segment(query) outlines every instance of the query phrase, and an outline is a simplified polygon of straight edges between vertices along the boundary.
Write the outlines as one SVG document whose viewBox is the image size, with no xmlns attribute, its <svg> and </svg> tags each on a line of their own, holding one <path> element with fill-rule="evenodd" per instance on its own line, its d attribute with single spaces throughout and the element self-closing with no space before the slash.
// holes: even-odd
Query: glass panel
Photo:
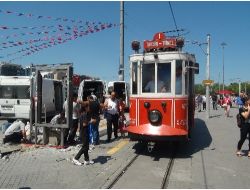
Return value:
<svg viewBox="0 0 250 190">
<path fill-rule="evenodd" d="M 167 93 L 171 92 L 171 63 L 158 63 L 158 78 L 157 83 L 158 89 L 157 87 L 157 92 L 162 93 Z"/>
<path fill-rule="evenodd" d="M 138 78 L 137 74 L 138 76 L 138 71 L 137 62 L 133 62 L 132 65 L 132 75 L 131 73 L 132 77 L 131 75 L 132 79 L 132 94 L 137 94 L 138 84 Z"/>
<path fill-rule="evenodd" d="M 0 98 L 3 99 L 12 99 L 16 98 L 14 96 L 14 87 L 10 86 L 1 86 L 0 89 Z"/>
<path fill-rule="evenodd" d="M 155 63 L 151 63 L 153 64 L 143 64 L 142 67 L 142 92 L 155 92 Z"/>
<path fill-rule="evenodd" d="M 16 99 L 29 99 L 30 97 L 30 87 L 28 86 L 16 86 Z"/>
<path fill-rule="evenodd" d="M 185 92 L 186 96 L 188 93 L 189 79 L 190 72 L 192 72 L 192 69 L 189 69 L 188 67 L 187 72 L 185 72 Z M 193 63 L 191 62 L 186 61 L 185 64 L 186 67 L 193 66 L 191 64 Z"/>
<path fill-rule="evenodd" d="M 176 63 L 176 94 L 182 94 L 182 62 L 181 60 L 177 60 Z"/>
</svg>

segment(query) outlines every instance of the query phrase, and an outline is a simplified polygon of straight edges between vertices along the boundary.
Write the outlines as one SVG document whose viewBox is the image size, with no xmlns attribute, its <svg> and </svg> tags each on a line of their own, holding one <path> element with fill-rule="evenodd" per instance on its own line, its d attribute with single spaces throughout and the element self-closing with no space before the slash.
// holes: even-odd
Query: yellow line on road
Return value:
<svg viewBox="0 0 250 190">
<path fill-rule="evenodd" d="M 115 146 L 108 151 L 107 154 L 110 155 L 114 154 L 127 144 L 129 143 L 129 140 L 127 139 L 125 140 L 123 140 L 120 142 Z"/>
</svg>

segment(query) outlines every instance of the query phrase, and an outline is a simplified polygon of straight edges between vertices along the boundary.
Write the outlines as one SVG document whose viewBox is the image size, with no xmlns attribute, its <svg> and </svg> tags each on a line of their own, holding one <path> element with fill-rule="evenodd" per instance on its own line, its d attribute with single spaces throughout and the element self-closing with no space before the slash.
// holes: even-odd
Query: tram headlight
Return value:
<svg viewBox="0 0 250 190">
<path fill-rule="evenodd" d="M 150 108 L 150 103 L 148 102 L 144 102 L 144 107 L 148 109 Z"/>
<path fill-rule="evenodd" d="M 157 110 L 152 110 L 150 111 L 149 112 L 149 121 L 153 124 L 159 124 L 161 122 L 162 118 L 162 114 Z"/>
</svg>

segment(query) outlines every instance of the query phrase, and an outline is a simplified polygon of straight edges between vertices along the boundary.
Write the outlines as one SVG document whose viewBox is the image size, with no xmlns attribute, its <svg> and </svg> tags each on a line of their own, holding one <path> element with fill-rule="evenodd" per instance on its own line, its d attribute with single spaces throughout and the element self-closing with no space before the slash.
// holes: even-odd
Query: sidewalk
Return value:
<svg viewBox="0 0 250 190">
<path fill-rule="evenodd" d="M 187 157 L 176 159 L 172 172 L 175 175 L 171 175 L 169 187 L 174 189 L 189 188 L 196 188 L 207 189 L 205 188 L 227 189 L 231 188 L 235 189 L 248 188 L 250 187 L 250 160 L 247 156 L 248 146 L 248 138 L 241 149 L 247 154 L 240 158 L 236 156 L 236 150 L 240 135 L 240 130 L 236 124 L 236 115 L 238 112 L 238 108 L 233 108 L 231 109 L 229 118 L 225 117 L 224 112 L 222 108 L 218 108 L 218 110 L 211 109 L 210 119 L 206 119 L 206 111 L 199 112 L 195 112 L 195 124 L 196 124 L 192 140 L 186 147 L 186 151 L 183 146 L 182 155 L 187 155 Z"/>
<path fill-rule="evenodd" d="M 237 108 L 231 108 L 231 117 L 228 118 L 224 116 L 223 109 L 219 108 L 218 110 L 211 110 L 211 115 L 210 119 L 206 119 L 206 112 L 195 112 L 195 129 L 193 130 L 192 139 L 189 143 L 182 144 L 181 149 L 178 153 L 177 157 L 174 161 L 174 165 L 171 172 L 168 188 L 173 189 L 181 189 L 198 188 L 202 189 L 211 188 L 221 189 L 228 188 L 250 188 L 250 160 L 245 156 L 240 158 L 235 155 L 236 146 L 240 136 L 240 131 L 236 124 L 236 118 Z M 129 142 L 125 147 L 115 154 L 111 155 L 107 154 L 108 150 L 120 142 L 114 141 L 105 145 L 105 136 L 101 136 L 101 144 L 96 147 L 90 154 L 90 159 L 94 159 L 95 164 L 87 166 L 76 166 L 72 164 L 70 159 L 76 154 L 79 149 L 78 145 L 67 149 L 58 149 L 46 147 L 24 147 L 24 149 L 13 153 L 4 159 L 0 159 L 0 188 L 20 188 L 24 187 L 35 188 L 58 188 L 67 189 L 78 188 L 85 189 L 92 188 L 96 189 L 101 188 L 104 183 L 128 160 L 134 155 L 134 150 L 132 150 L 133 143 Z M 248 148 L 248 141 L 243 144 L 243 151 L 246 152 Z M 100 127 L 100 131 L 106 131 L 106 127 Z M 79 160 L 83 162 L 83 157 Z"/>
</svg>

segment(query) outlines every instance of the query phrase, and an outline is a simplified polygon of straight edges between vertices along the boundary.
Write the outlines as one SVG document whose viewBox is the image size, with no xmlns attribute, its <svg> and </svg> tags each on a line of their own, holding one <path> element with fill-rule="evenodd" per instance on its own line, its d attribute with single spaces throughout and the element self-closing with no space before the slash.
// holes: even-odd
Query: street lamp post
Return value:
<svg viewBox="0 0 250 190">
<path fill-rule="evenodd" d="M 223 58 L 223 68 L 222 73 L 223 77 L 222 75 L 223 80 L 222 78 L 223 81 L 223 85 L 222 87 L 223 93 L 223 97 L 224 95 L 224 48 L 227 44 L 224 42 L 221 43 L 222 48 L 223 52 L 222 50 Z"/>
<path fill-rule="evenodd" d="M 209 80 L 210 80 L 210 34 L 207 34 L 207 54 L 206 52 L 207 57 L 206 72 L 206 79 Z M 210 87 L 208 84 L 206 87 L 206 118 L 209 119 L 210 117 Z"/>
</svg>

